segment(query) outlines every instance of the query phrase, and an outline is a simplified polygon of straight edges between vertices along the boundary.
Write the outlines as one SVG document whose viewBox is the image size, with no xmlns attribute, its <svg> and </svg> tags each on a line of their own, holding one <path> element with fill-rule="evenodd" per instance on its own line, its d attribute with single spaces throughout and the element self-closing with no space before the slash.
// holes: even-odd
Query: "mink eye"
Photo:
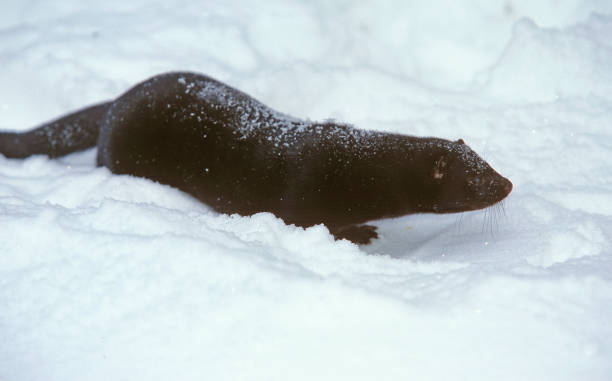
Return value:
<svg viewBox="0 0 612 381">
<path fill-rule="evenodd" d="M 435 163 L 432 175 L 434 179 L 439 180 L 443 178 L 445 173 L 445 169 L 447 165 L 447 162 L 445 156 L 441 156 Z"/>
</svg>

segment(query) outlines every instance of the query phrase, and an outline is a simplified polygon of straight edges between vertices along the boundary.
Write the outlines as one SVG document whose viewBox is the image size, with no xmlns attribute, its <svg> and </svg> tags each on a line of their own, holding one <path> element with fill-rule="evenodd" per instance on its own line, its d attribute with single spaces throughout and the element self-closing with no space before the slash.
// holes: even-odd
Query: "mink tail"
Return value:
<svg viewBox="0 0 612 381">
<path fill-rule="evenodd" d="M 0 153 L 8 158 L 24 158 L 36 154 L 47 155 L 52 158 L 57 157 L 96 146 L 100 128 L 111 105 L 111 101 L 82 109 L 23 133 L 0 133 Z"/>
</svg>

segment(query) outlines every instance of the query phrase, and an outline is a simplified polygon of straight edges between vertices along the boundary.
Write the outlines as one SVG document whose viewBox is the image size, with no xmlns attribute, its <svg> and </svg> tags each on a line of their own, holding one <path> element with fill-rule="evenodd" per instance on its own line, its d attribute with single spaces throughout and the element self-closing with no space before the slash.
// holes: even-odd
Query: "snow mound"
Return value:
<svg viewBox="0 0 612 381">
<path fill-rule="evenodd" d="M 485 90 L 485 94 L 511 102 L 542 102 L 553 101 L 560 98 L 592 96 L 606 98 L 612 91 L 612 72 L 602 63 L 612 61 L 612 47 L 608 37 L 612 32 L 612 17 L 597 15 L 591 17 L 590 22 L 567 29 L 539 28 L 532 20 L 525 18 L 515 24 L 512 37 L 497 65 L 491 70 Z"/>
</svg>

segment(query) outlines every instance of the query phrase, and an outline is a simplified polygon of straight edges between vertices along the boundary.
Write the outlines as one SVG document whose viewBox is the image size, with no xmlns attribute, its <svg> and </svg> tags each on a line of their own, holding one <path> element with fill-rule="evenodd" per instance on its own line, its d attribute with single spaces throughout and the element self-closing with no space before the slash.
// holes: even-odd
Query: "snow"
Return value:
<svg viewBox="0 0 612 381">
<path fill-rule="evenodd" d="M 204 73 L 250 94 L 275 110 L 312 121 L 330 118 L 364 128 L 465 141 L 515 186 L 502 207 L 457 215 L 416 215 L 376 222 L 383 237 L 371 245 L 359 247 L 345 241 L 335 242 L 323 226 L 302 229 L 286 225 L 268 213 L 247 217 L 218 215 L 180 191 L 142 179 L 112 175 L 105 168 L 94 168 L 95 152 L 91 150 L 54 161 L 41 156 L 20 160 L 0 159 L 0 380 L 286 380 L 450 380 L 609 380 L 612 373 L 612 128 L 612 43 L 612 2 L 602 0 L 494 1 L 363 2 L 341 1 L 116 1 L 4 1 L 0 11 L 0 128 L 21 131 L 83 106 L 114 98 L 139 81 L 163 71 L 189 70 Z"/>
</svg>

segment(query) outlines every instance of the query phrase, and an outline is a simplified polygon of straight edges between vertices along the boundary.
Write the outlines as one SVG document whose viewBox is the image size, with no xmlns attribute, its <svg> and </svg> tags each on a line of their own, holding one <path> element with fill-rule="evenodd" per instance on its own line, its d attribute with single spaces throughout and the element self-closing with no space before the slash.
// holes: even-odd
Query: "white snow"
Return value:
<svg viewBox="0 0 612 381">
<path fill-rule="evenodd" d="M 504 207 L 457 215 L 416 215 L 378 222 L 382 238 L 368 247 L 334 241 L 322 225 L 305 230 L 286 225 L 269 214 L 241 217 L 217 214 L 177 190 L 142 179 L 112 175 L 105 168 L 95 168 L 93 149 L 54 161 L 41 156 L 18 161 L 0 157 L 0 381 L 47 380 L 607 380 L 612 379 L 612 2 L 605 0 L 463 0 L 354 2 L 350 1 L 157 1 L 3 0 L 0 13 L 0 128 L 22 131 L 77 108 L 117 96 L 137 82 L 163 71 L 189 70 L 204 73 L 240 89 L 280 112 L 311 120 L 332 118 L 364 128 L 454 139 L 462 138 L 515 186 Z"/>
</svg>

